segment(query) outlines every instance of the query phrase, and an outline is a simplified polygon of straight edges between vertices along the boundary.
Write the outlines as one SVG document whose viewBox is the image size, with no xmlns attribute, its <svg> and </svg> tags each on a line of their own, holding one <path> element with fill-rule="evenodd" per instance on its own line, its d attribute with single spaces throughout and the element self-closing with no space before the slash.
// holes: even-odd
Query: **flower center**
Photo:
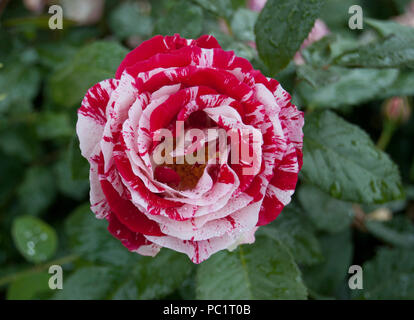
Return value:
<svg viewBox="0 0 414 320">
<path fill-rule="evenodd" d="M 171 187 L 181 191 L 194 189 L 202 176 L 206 167 L 206 164 L 208 160 L 208 153 L 207 148 L 204 148 L 204 158 L 194 163 L 188 163 L 187 158 L 183 156 L 184 163 L 178 163 L 177 158 L 172 158 L 173 162 L 174 163 L 161 165 L 155 168 L 155 179 L 163 183 L 165 183 Z M 197 156 L 197 150 L 193 154 L 194 158 Z"/>
<path fill-rule="evenodd" d="M 197 184 L 204 172 L 206 164 L 201 164 L 197 163 L 193 164 L 188 164 L 186 160 L 184 160 L 184 164 L 175 164 L 177 163 L 166 165 L 170 168 L 176 172 L 180 179 L 177 188 L 179 190 L 189 190 L 195 188 Z"/>
</svg>

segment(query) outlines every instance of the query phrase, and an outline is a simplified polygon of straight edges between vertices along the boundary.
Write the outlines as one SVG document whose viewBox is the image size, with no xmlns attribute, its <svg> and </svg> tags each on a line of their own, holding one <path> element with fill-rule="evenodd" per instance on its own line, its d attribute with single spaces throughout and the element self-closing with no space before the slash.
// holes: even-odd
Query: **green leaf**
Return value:
<svg viewBox="0 0 414 320">
<path fill-rule="evenodd" d="M 74 129 L 69 116 L 67 113 L 59 112 L 61 113 L 53 112 L 42 112 L 37 120 L 36 126 L 37 130 L 37 134 L 40 139 L 51 139 L 71 137 Z"/>
<path fill-rule="evenodd" d="M 146 37 L 150 35 L 152 31 L 152 18 L 142 10 L 139 3 L 130 1 L 122 3 L 118 6 L 110 13 L 109 20 L 109 25 L 113 33 L 121 39 L 127 38 L 131 36 L 137 36 Z"/>
<path fill-rule="evenodd" d="M 87 160 L 81 155 L 79 144 L 79 139 L 75 133 L 72 138 L 71 142 L 69 146 L 69 150 L 68 154 L 70 170 L 71 170 L 72 179 L 77 180 L 88 180 L 89 176 L 89 164 Z"/>
<path fill-rule="evenodd" d="M 7 183 L 0 183 L 0 207 L 15 193 L 15 189 L 21 180 L 23 175 L 24 168 L 21 162 L 16 160 L 15 158 L 5 156 L 3 153 L 0 153 L 0 176 L 3 181 L 7 181 Z"/>
<path fill-rule="evenodd" d="M 354 39 L 346 38 L 337 34 L 330 34 L 325 36 L 321 39 L 311 44 L 306 48 L 301 50 L 301 54 L 306 63 L 297 66 L 297 71 L 299 79 L 303 79 L 309 82 L 314 87 L 321 87 L 339 81 L 343 73 L 343 69 L 331 66 L 333 59 L 345 51 L 358 46 L 358 44 Z"/>
<path fill-rule="evenodd" d="M 358 48 L 358 42 L 354 39 L 331 34 L 314 43 L 302 51 L 302 55 L 305 59 L 306 63 L 297 67 L 298 77 L 307 81 L 298 84 L 297 91 L 306 104 L 313 108 L 342 108 L 389 96 L 398 91 L 410 93 L 413 89 L 410 86 L 410 76 L 400 75 L 398 70 L 394 69 L 380 70 L 382 69 L 351 69 L 333 65 L 335 59 L 345 52 Z"/>
<path fill-rule="evenodd" d="M 410 249 L 395 249 L 381 248 L 374 259 L 368 262 L 363 265 L 363 290 L 353 290 L 352 295 L 353 299 L 370 299 L 379 300 L 390 299 L 394 300 L 409 299 L 414 299 L 414 252 Z"/>
<path fill-rule="evenodd" d="M 24 214 L 37 215 L 43 212 L 54 200 L 56 193 L 54 177 L 52 171 L 45 167 L 36 166 L 29 168 L 26 172 L 23 183 L 19 187 L 17 191 L 19 199 L 19 205 Z"/>
<path fill-rule="evenodd" d="M 101 81 L 109 78 L 113 78 L 116 70 L 120 63 L 127 53 L 126 49 L 117 43 L 105 41 L 99 41 L 88 45 L 79 50 L 72 59 L 58 67 L 51 76 L 49 84 L 52 97 L 55 102 L 66 107 L 71 107 L 79 104 L 89 88 Z"/>
<path fill-rule="evenodd" d="M 244 8 L 239 8 L 235 13 L 232 19 L 231 24 L 231 29 L 233 33 L 239 40 L 244 41 L 255 41 L 254 26 L 258 16 L 258 13 Z"/>
<path fill-rule="evenodd" d="M 237 41 L 232 41 L 227 45 L 225 46 L 225 50 L 230 50 L 234 51 L 235 55 L 239 57 L 242 57 L 246 59 L 251 60 L 255 58 L 256 54 L 254 49 L 248 45 L 244 43 Z"/>
<path fill-rule="evenodd" d="M 307 105 L 313 108 L 331 108 L 335 109 L 360 104 L 381 96 L 385 90 L 394 83 L 398 75 L 398 70 L 394 69 L 387 69 L 383 70 L 375 69 L 348 69 L 336 66 L 332 66 L 327 69 L 321 69 L 308 66 L 299 67 L 299 75 L 309 81 L 314 87 L 304 82 L 300 83 L 297 88 L 300 95 Z"/>
<path fill-rule="evenodd" d="M 347 122 L 330 111 L 310 113 L 306 118 L 304 130 L 304 163 L 302 172 L 307 180 L 332 196 L 343 200 L 364 203 L 380 203 L 398 199 L 403 197 L 403 190 L 398 168 L 391 160 L 387 154 L 376 148 L 366 133 L 357 127 Z"/>
<path fill-rule="evenodd" d="M 57 66 L 65 61 L 72 59 L 77 50 L 75 46 L 67 41 L 63 40 L 59 40 L 61 41 L 40 43 L 36 46 L 36 50 L 39 57 L 39 61 L 41 65 L 45 67 L 48 71 L 52 70 Z"/>
<path fill-rule="evenodd" d="M 406 70 L 407 71 L 400 71 L 400 72 L 396 80 L 390 85 L 383 90 L 379 98 L 387 98 L 397 96 L 414 96 L 414 72 Z"/>
<path fill-rule="evenodd" d="M 297 74 L 299 79 L 305 80 L 314 88 L 323 87 L 332 83 L 336 82 L 340 80 L 341 75 L 336 68 L 323 69 L 321 68 L 316 68 L 308 64 L 305 64 L 297 67 Z M 309 86 L 304 87 L 303 84 L 299 91 L 304 97 L 304 99 L 311 99 L 313 94 Z M 315 105 L 312 101 L 311 104 L 312 106 Z"/>
<path fill-rule="evenodd" d="M 18 59 L 9 59 L 3 63 L 3 68 L 0 69 L 0 94 L 2 95 L 2 99 L 0 99 L 0 114 L 9 111 L 11 107 L 14 103 L 22 103 L 22 101 L 30 101 L 37 95 L 40 85 L 41 78 L 38 70 L 35 66 L 26 64 Z"/>
<path fill-rule="evenodd" d="M 51 275 L 46 272 L 38 272 L 22 276 L 12 282 L 8 288 L 6 296 L 8 300 L 30 300 L 42 298 L 49 295 L 52 292 L 48 285 L 49 279 Z"/>
<path fill-rule="evenodd" d="M 139 256 L 135 253 L 130 252 L 122 245 L 120 241 L 114 238 L 107 229 L 107 221 L 98 219 L 95 216 L 91 211 L 88 204 L 84 204 L 76 209 L 65 221 L 65 230 L 68 237 L 68 244 L 72 251 L 78 254 L 88 261 L 98 264 L 121 266 L 136 264 Z"/>
<path fill-rule="evenodd" d="M 203 13 L 200 7 L 187 2 L 183 0 L 174 1 L 170 7 L 167 10 L 166 15 L 169 17 L 162 16 L 156 21 L 154 33 L 165 35 L 173 35 L 178 32 L 182 37 L 189 38 L 197 38 L 201 34 L 203 25 Z"/>
<path fill-rule="evenodd" d="M 335 233 L 343 230 L 350 226 L 353 216 L 353 212 L 352 205 L 349 203 L 335 199 L 319 189 L 310 185 L 303 185 L 299 190 L 298 196 L 302 206 L 311 220 L 318 230 Z"/>
<path fill-rule="evenodd" d="M 183 300 L 195 300 L 196 298 L 196 268 L 193 268 L 193 269 L 191 273 L 182 283 L 178 289 L 179 294 Z"/>
<path fill-rule="evenodd" d="M 392 35 L 381 41 L 361 47 L 354 51 L 345 54 L 337 60 L 337 64 L 344 66 L 353 67 L 378 68 L 398 68 L 405 67 L 414 68 L 414 35 L 409 39 L 395 35 Z"/>
<path fill-rule="evenodd" d="M 254 245 L 244 245 L 237 248 L 234 252 L 222 251 L 215 254 L 207 260 L 200 264 L 198 268 L 196 290 L 198 299 L 306 299 L 307 295 L 306 289 L 302 282 L 300 272 L 289 252 L 281 243 L 268 237 L 258 236 Z"/>
<path fill-rule="evenodd" d="M 192 266 L 187 257 L 179 253 L 164 248 L 156 257 L 143 257 L 136 253 L 130 252 L 116 239 L 107 231 L 107 222 L 96 218 L 89 208 L 89 204 L 85 204 L 74 211 L 65 222 L 65 229 L 68 236 L 69 246 L 73 252 L 77 253 L 85 260 L 95 264 L 102 264 L 106 268 L 95 266 L 78 270 L 64 284 L 64 289 L 54 297 L 58 299 L 101 299 L 105 298 L 120 299 L 153 299 L 162 297 L 177 289 L 190 273 Z M 88 275 L 97 272 L 93 277 L 98 277 L 97 281 L 109 282 L 109 286 L 98 286 L 95 291 L 87 288 L 89 284 Z"/>
<path fill-rule="evenodd" d="M 155 257 L 142 257 L 139 262 L 135 265 L 124 275 L 124 279 L 121 284 L 117 286 L 112 297 L 114 299 L 154 299 L 166 296 L 176 290 L 190 274 L 193 268 L 192 264 L 185 255 L 173 251 L 168 249 L 162 249 L 160 253 Z"/>
<path fill-rule="evenodd" d="M 63 289 L 57 291 L 53 298 L 56 300 L 94 300 L 107 298 L 111 293 L 121 275 L 121 271 L 116 269 L 112 269 L 108 267 L 100 266 L 91 266 L 78 269 L 66 279 L 64 277 Z"/>
<path fill-rule="evenodd" d="M 51 258 L 55 254 L 57 247 L 57 236 L 55 230 L 50 226 L 41 220 L 37 218 L 29 216 L 15 218 L 12 228 L 12 233 L 15 244 L 20 253 L 30 262 L 38 263 L 43 262 Z"/>
<path fill-rule="evenodd" d="M 339 57 L 336 61 L 340 65 L 354 67 L 379 68 L 394 68 L 405 67 L 414 68 L 414 30 L 410 27 L 399 24 L 395 22 L 386 22 L 374 21 L 370 20 L 382 34 L 385 38 L 379 40 L 360 47 L 359 48 L 346 53 Z"/>
<path fill-rule="evenodd" d="M 16 115 L 16 122 L 14 122 L 12 117 L 4 117 L 4 119 L 0 119 L 0 148 L 6 155 L 28 162 L 34 161 L 38 159 L 42 153 L 42 148 L 38 139 L 35 126 L 32 123 L 33 114 L 25 113 Z"/>
<path fill-rule="evenodd" d="M 171 293 L 180 286 L 189 274 L 192 266 L 187 257 L 183 255 L 164 248 L 155 258 L 149 257 L 141 257 L 134 263 L 126 265 L 122 267 L 104 266 L 96 266 L 84 267 L 77 270 L 72 274 L 68 278 L 63 284 L 63 289 L 56 293 L 54 299 L 77 299 L 81 300 L 90 299 L 154 299 L 161 298 Z"/>
<path fill-rule="evenodd" d="M 222 17 L 228 20 L 230 20 L 233 14 L 234 10 L 233 1 L 211 0 L 191 0 L 205 10 L 217 16 Z"/>
<path fill-rule="evenodd" d="M 309 0 L 305 2 L 300 0 L 269 0 L 260 14 L 255 26 L 256 41 L 259 54 L 261 58 L 269 68 L 272 75 L 273 75 L 286 67 L 310 32 L 324 2 L 323 0 Z"/>
<path fill-rule="evenodd" d="M 351 240 L 351 233 L 349 229 L 344 232 L 321 236 L 320 241 L 324 258 L 324 262 L 313 266 L 304 268 L 303 273 L 305 282 L 308 286 L 310 291 L 313 291 L 320 295 L 328 297 L 335 297 L 342 292 L 347 285 L 345 280 L 348 276 L 348 270 L 352 262 L 353 248 Z"/>
<path fill-rule="evenodd" d="M 334 47 L 338 47 L 342 48 L 344 42 L 348 45 L 349 41 L 343 38 L 336 34 L 330 34 L 325 36 L 321 39 L 311 44 L 305 48 L 300 51 L 302 56 L 307 63 L 298 66 L 298 68 L 304 67 L 308 65 L 322 67 L 328 66 L 330 64 L 333 57 L 338 49 L 334 50 Z"/>
<path fill-rule="evenodd" d="M 369 26 L 375 30 L 380 36 L 384 38 L 391 35 L 395 34 L 404 33 L 408 35 L 410 35 L 412 32 L 409 27 L 400 24 L 394 21 L 386 21 L 367 18 L 364 22 Z"/>
<path fill-rule="evenodd" d="M 81 200 L 87 196 L 89 189 L 89 179 L 79 180 L 73 179 L 69 162 L 69 158 L 65 155 L 67 155 L 65 152 L 64 157 L 55 163 L 54 167 L 54 171 L 56 178 L 57 186 L 60 192 L 65 195 L 76 200 Z"/>
<path fill-rule="evenodd" d="M 283 210 L 282 214 L 273 222 L 269 225 L 261 228 L 257 231 L 263 233 L 279 241 L 289 249 L 294 258 L 297 263 L 305 265 L 311 265 L 320 262 L 322 259 L 322 255 L 320 246 L 313 229 L 309 220 L 303 212 L 297 208 L 290 206 Z"/>
<path fill-rule="evenodd" d="M 53 173 L 49 168 L 37 166 L 36 167 L 32 167 L 27 170 L 25 176 L 23 183 L 18 188 L 19 205 L 24 214 L 37 215 L 43 212 L 54 200 L 56 193 L 55 183 Z"/>
<path fill-rule="evenodd" d="M 402 247 L 414 247 L 414 226 L 412 222 L 404 216 L 398 216 L 387 222 L 383 222 L 371 220 L 367 220 L 365 223 L 366 228 L 371 234 L 387 243 L 397 246 Z"/>
</svg>

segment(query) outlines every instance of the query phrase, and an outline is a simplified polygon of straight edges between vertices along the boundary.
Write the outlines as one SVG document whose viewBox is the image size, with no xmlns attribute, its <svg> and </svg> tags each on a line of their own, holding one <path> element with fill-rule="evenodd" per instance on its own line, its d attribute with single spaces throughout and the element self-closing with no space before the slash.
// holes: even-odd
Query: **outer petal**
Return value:
<svg viewBox="0 0 414 320">
<path fill-rule="evenodd" d="M 144 236 L 149 240 L 163 247 L 165 247 L 187 254 L 194 263 L 200 263 L 208 258 L 213 254 L 221 250 L 231 247 L 234 243 L 238 241 L 243 232 L 250 232 L 254 227 L 254 222 L 252 227 L 247 230 L 240 230 L 234 229 L 234 233 L 226 233 L 221 236 L 199 241 L 183 240 L 170 236 L 157 237 L 149 236 Z M 245 214 L 250 217 L 249 213 L 254 212 L 259 212 L 261 201 L 243 209 L 241 214 Z"/>
<path fill-rule="evenodd" d="M 96 145 L 99 143 L 102 138 L 104 128 L 106 121 L 106 109 L 111 96 L 113 92 L 118 84 L 117 80 L 110 79 L 100 82 L 88 90 L 82 102 L 82 104 L 78 112 L 78 119 L 76 127 L 76 131 L 79 138 L 82 155 L 89 160 L 92 155 Z"/>
<path fill-rule="evenodd" d="M 117 70 L 117 71 L 115 76 L 118 80 L 125 69 L 141 61 L 146 60 L 159 53 L 165 53 L 190 45 L 194 45 L 203 48 L 221 48 L 214 37 L 205 35 L 196 40 L 189 40 L 182 38 L 177 34 L 173 36 L 167 36 L 165 37 L 158 35 L 146 41 L 126 55 L 125 59 L 121 63 Z"/>
<path fill-rule="evenodd" d="M 123 245 L 131 251 L 134 251 L 142 255 L 149 256 L 155 256 L 159 252 L 160 248 L 158 245 L 154 244 L 147 239 L 140 233 L 133 232 L 127 228 L 117 219 L 115 215 L 112 214 L 107 217 L 108 223 L 108 231 L 115 237 L 121 241 Z"/>
</svg>

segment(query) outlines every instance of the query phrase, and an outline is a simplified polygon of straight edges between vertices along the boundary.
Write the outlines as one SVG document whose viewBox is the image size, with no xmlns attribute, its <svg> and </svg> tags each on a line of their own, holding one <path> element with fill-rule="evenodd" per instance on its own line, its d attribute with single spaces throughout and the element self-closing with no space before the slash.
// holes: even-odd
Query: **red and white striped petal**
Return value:
<svg viewBox="0 0 414 320">
<path fill-rule="evenodd" d="M 93 154 L 96 146 L 101 141 L 103 133 L 104 127 L 107 121 L 106 116 L 106 111 L 108 103 L 113 92 L 118 84 L 118 80 L 110 79 L 100 82 L 88 90 L 82 102 L 82 104 L 78 111 L 78 119 L 76 127 L 76 131 L 79 139 L 81 152 L 84 157 L 89 160 Z"/>
<path fill-rule="evenodd" d="M 118 85 L 112 94 L 106 109 L 106 113 L 107 121 L 105 125 L 101 146 L 105 164 L 105 171 L 108 171 L 113 164 L 113 149 L 122 128 L 123 122 L 128 118 L 128 111 L 137 98 L 138 92 L 134 85 L 134 79 L 127 74 L 125 72 L 119 81 Z"/>
<path fill-rule="evenodd" d="M 131 251 L 136 252 L 142 255 L 147 256 L 154 256 L 160 251 L 161 247 L 153 243 L 144 237 L 141 233 L 133 232 L 126 227 L 118 220 L 114 214 L 112 214 L 107 217 L 108 223 L 108 231 L 115 237 L 121 241 L 123 245 Z"/>
<path fill-rule="evenodd" d="M 252 205 L 241 210 L 240 216 L 243 216 L 241 221 L 246 222 L 243 227 L 240 229 L 229 227 L 230 232 L 225 233 L 220 236 L 214 237 L 204 240 L 197 241 L 187 240 L 182 240 L 178 238 L 170 236 L 157 237 L 151 236 L 144 236 L 149 240 L 163 247 L 165 247 L 187 254 L 194 263 L 199 263 L 205 260 L 215 253 L 219 251 L 230 247 L 237 242 L 244 233 L 247 233 L 251 235 L 253 229 L 256 222 L 257 214 L 260 208 L 261 202 Z M 246 226 L 253 224 L 250 228 Z M 253 218 L 249 216 L 253 216 Z"/>
</svg>

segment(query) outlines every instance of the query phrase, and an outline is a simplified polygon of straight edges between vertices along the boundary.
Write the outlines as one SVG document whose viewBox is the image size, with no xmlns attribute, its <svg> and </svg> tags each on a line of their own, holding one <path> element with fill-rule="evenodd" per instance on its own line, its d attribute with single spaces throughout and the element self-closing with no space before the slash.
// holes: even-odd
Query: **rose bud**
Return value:
<svg viewBox="0 0 414 320">
<path fill-rule="evenodd" d="M 408 99 L 405 97 L 394 97 L 385 101 L 383 105 L 383 113 L 385 118 L 390 121 L 396 124 L 401 124 L 405 123 L 410 119 L 411 115 L 411 108 Z"/>
<path fill-rule="evenodd" d="M 91 209 L 98 219 L 107 219 L 109 232 L 131 251 L 144 255 L 155 256 L 163 246 L 184 253 L 195 263 L 199 263 L 220 250 L 233 249 L 241 243 L 253 243 L 256 229 L 273 221 L 291 200 L 302 164 L 303 132 L 304 116 L 291 101 L 291 97 L 276 80 L 264 76 L 245 59 L 237 56 L 231 51 L 224 51 L 213 36 L 205 35 L 197 39 L 186 39 L 177 34 L 173 36 L 156 36 L 144 42 L 127 54 L 119 66 L 114 78 L 102 81 L 88 90 L 78 111 L 77 131 L 82 154 L 90 163 L 90 195 Z"/>
</svg>

